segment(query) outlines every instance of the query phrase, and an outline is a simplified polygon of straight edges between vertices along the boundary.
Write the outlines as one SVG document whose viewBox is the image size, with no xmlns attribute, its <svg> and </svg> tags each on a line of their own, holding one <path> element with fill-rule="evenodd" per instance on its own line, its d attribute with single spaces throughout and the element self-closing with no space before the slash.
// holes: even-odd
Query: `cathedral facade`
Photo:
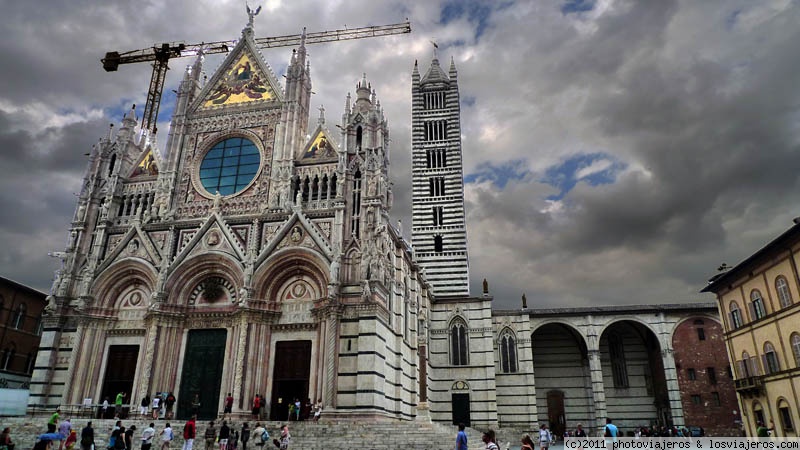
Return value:
<svg viewBox="0 0 800 450">
<path fill-rule="evenodd" d="M 389 221 L 393 198 L 389 169 L 389 129 L 375 91 L 365 77 L 347 97 L 336 134 L 330 131 L 323 109 L 310 125 L 311 76 L 303 39 L 291 57 L 283 87 L 256 47 L 251 23 L 215 74 L 203 83 L 201 54 L 183 75 L 164 153 L 156 149 L 155 136 L 136 132 L 135 110 L 127 113 L 119 130 L 100 140 L 92 149 L 62 265 L 47 302 L 41 345 L 31 383 L 31 405 L 98 403 L 123 391 L 132 405 L 158 392 L 175 392 L 179 419 L 196 409 L 201 417 L 215 417 L 228 391 L 235 398 L 234 413 L 247 413 L 256 394 L 266 397 L 268 418 L 282 420 L 292 400 L 322 400 L 326 417 L 433 421 L 529 429 L 537 422 L 549 422 L 558 432 L 580 421 L 589 428 L 612 416 L 624 426 L 684 422 L 672 345 L 673 330 L 687 320 L 717 320 L 714 305 L 669 305 L 656 307 L 543 309 L 496 310 L 486 282 L 481 296 L 470 296 L 461 155 L 459 99 L 455 63 L 444 73 L 436 56 L 423 77 L 415 64 L 412 75 L 413 247 Z"/>
</svg>

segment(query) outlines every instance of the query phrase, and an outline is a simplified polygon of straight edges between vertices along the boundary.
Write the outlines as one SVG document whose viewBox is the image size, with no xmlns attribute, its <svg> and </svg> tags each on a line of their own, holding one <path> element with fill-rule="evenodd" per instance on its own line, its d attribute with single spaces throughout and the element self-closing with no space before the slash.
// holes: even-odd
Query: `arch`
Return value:
<svg viewBox="0 0 800 450">
<path fill-rule="evenodd" d="M 139 283 L 152 292 L 156 284 L 158 275 L 156 270 L 148 263 L 138 258 L 126 258 L 111 265 L 96 277 L 90 292 L 95 299 L 94 306 L 107 309 L 114 309 L 119 307 L 122 293 L 132 285 Z"/>
<path fill-rule="evenodd" d="M 175 305 L 192 305 L 193 295 L 201 283 L 212 278 L 217 277 L 227 281 L 230 286 L 234 287 L 233 292 L 227 292 L 231 301 L 243 284 L 243 270 L 239 262 L 229 255 L 221 252 L 210 251 L 186 259 L 179 265 L 165 283 L 165 290 L 168 296 L 168 303 Z"/>
<path fill-rule="evenodd" d="M 328 266 L 323 256 L 312 249 L 300 248 L 287 248 L 274 253 L 257 268 L 253 276 L 253 297 L 260 300 L 277 301 L 288 287 L 287 282 L 296 279 L 305 279 L 313 289 L 316 296 L 320 298 L 327 295 L 328 275 Z"/>
<path fill-rule="evenodd" d="M 670 335 L 674 341 L 675 334 L 678 329 L 681 325 L 685 324 L 689 321 L 693 321 L 691 325 L 702 325 L 706 326 L 710 325 L 709 322 L 713 322 L 713 325 L 719 326 L 721 331 L 724 329 L 721 322 L 713 316 L 708 314 L 699 314 L 684 318 L 677 321 L 673 324 L 671 330 Z"/>
<path fill-rule="evenodd" d="M 764 412 L 763 408 L 761 404 L 758 400 L 753 400 L 751 405 L 753 416 L 755 419 L 755 423 L 761 422 L 762 423 L 766 423 Z"/>
<path fill-rule="evenodd" d="M 790 340 L 793 353 L 795 361 L 795 366 L 800 368 L 800 333 L 795 332 L 791 334 Z"/>
<path fill-rule="evenodd" d="M 779 418 L 784 435 L 788 432 L 792 432 L 795 431 L 794 422 L 792 418 L 792 412 L 790 402 L 786 400 L 786 398 L 782 396 L 779 396 L 776 402 L 776 406 L 778 413 Z"/>
<path fill-rule="evenodd" d="M 763 364 L 765 372 L 768 374 L 774 373 L 780 371 L 780 362 L 778 356 L 772 343 L 768 341 L 766 341 L 763 346 Z"/>
<path fill-rule="evenodd" d="M 450 360 L 451 365 L 458 366 L 465 366 L 469 364 L 469 330 L 466 321 L 460 316 L 453 317 L 448 325 L 449 331 L 449 338 Z"/>
<path fill-rule="evenodd" d="M 532 339 L 537 330 L 545 326 L 553 324 L 562 325 L 570 333 L 575 337 L 580 339 L 578 341 L 584 352 L 588 351 L 588 338 L 580 329 L 570 322 L 560 319 L 550 319 L 541 322 L 538 324 L 532 327 L 531 336 Z"/>
<path fill-rule="evenodd" d="M 782 308 L 786 308 L 792 305 L 793 302 L 787 279 L 782 275 L 778 275 L 775 280 L 775 288 Z"/>
</svg>

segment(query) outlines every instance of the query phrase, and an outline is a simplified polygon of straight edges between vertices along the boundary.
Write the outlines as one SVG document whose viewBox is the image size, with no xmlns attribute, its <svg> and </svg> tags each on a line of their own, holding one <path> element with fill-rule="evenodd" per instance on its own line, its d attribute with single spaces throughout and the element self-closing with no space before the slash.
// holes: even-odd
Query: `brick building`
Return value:
<svg viewBox="0 0 800 450">
<path fill-rule="evenodd" d="M 7 388 L 28 388 L 39 345 L 41 332 L 41 317 L 45 302 L 46 294 L 8 279 L 0 277 L 0 387 Z"/>
<path fill-rule="evenodd" d="M 708 436 L 737 436 L 740 432 L 741 424 L 731 368 L 726 351 L 722 327 L 718 321 L 707 317 L 690 317 L 683 321 L 676 329 L 673 335 L 674 356 L 680 389 L 685 422 L 689 426 L 702 427 Z"/>
</svg>

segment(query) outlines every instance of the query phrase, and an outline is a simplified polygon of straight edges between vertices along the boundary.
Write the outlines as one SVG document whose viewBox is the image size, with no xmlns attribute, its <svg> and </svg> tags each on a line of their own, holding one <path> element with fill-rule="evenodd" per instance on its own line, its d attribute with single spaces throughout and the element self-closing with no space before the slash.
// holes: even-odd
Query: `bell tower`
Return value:
<svg viewBox="0 0 800 450">
<path fill-rule="evenodd" d="M 427 73 L 421 78 L 416 61 L 412 74 L 412 182 L 413 186 L 412 203 L 412 241 L 417 260 L 424 269 L 436 296 L 469 296 L 469 284 L 466 225 L 465 221 L 459 96 L 455 64 L 452 58 L 448 75 L 440 66 L 436 49 Z"/>
</svg>

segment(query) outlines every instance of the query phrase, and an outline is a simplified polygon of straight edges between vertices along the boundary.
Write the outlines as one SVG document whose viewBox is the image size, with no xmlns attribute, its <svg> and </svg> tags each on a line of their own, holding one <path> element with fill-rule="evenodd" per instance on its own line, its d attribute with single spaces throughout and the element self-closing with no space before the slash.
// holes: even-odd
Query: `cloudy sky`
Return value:
<svg viewBox="0 0 800 450">
<path fill-rule="evenodd" d="M 310 46 L 314 109 L 324 104 L 330 122 L 340 116 L 346 95 L 365 71 L 389 117 L 396 218 L 402 218 L 410 239 L 410 75 L 415 60 L 427 71 L 434 39 L 445 64 L 453 56 L 459 72 L 472 293 L 480 294 L 480 281 L 487 277 L 498 308 L 517 308 L 523 291 L 531 306 L 567 306 L 688 302 L 712 299 L 697 293 L 721 263 L 736 264 L 783 231 L 799 216 L 800 118 L 800 2 L 788 0 L 738 1 L 620 1 L 616 0 L 504 1 L 265 1 L 254 27 L 258 37 L 344 28 L 412 21 L 411 35 Z M 243 1 L 72 1 L 30 2 L 1 0 L 0 80 L 0 275 L 48 292 L 57 263 L 45 253 L 63 249 L 90 146 L 135 103 L 143 106 L 150 75 L 148 64 L 122 66 L 118 73 L 104 73 L 99 60 L 105 52 L 131 50 L 180 39 L 188 43 L 238 38 L 247 18 Z M 190 59 L 173 60 L 159 119 L 166 131 L 177 81 Z M 265 58 L 279 76 L 285 71 L 291 48 L 264 50 Z M 210 76 L 222 60 L 209 57 L 205 69 Z"/>
</svg>

